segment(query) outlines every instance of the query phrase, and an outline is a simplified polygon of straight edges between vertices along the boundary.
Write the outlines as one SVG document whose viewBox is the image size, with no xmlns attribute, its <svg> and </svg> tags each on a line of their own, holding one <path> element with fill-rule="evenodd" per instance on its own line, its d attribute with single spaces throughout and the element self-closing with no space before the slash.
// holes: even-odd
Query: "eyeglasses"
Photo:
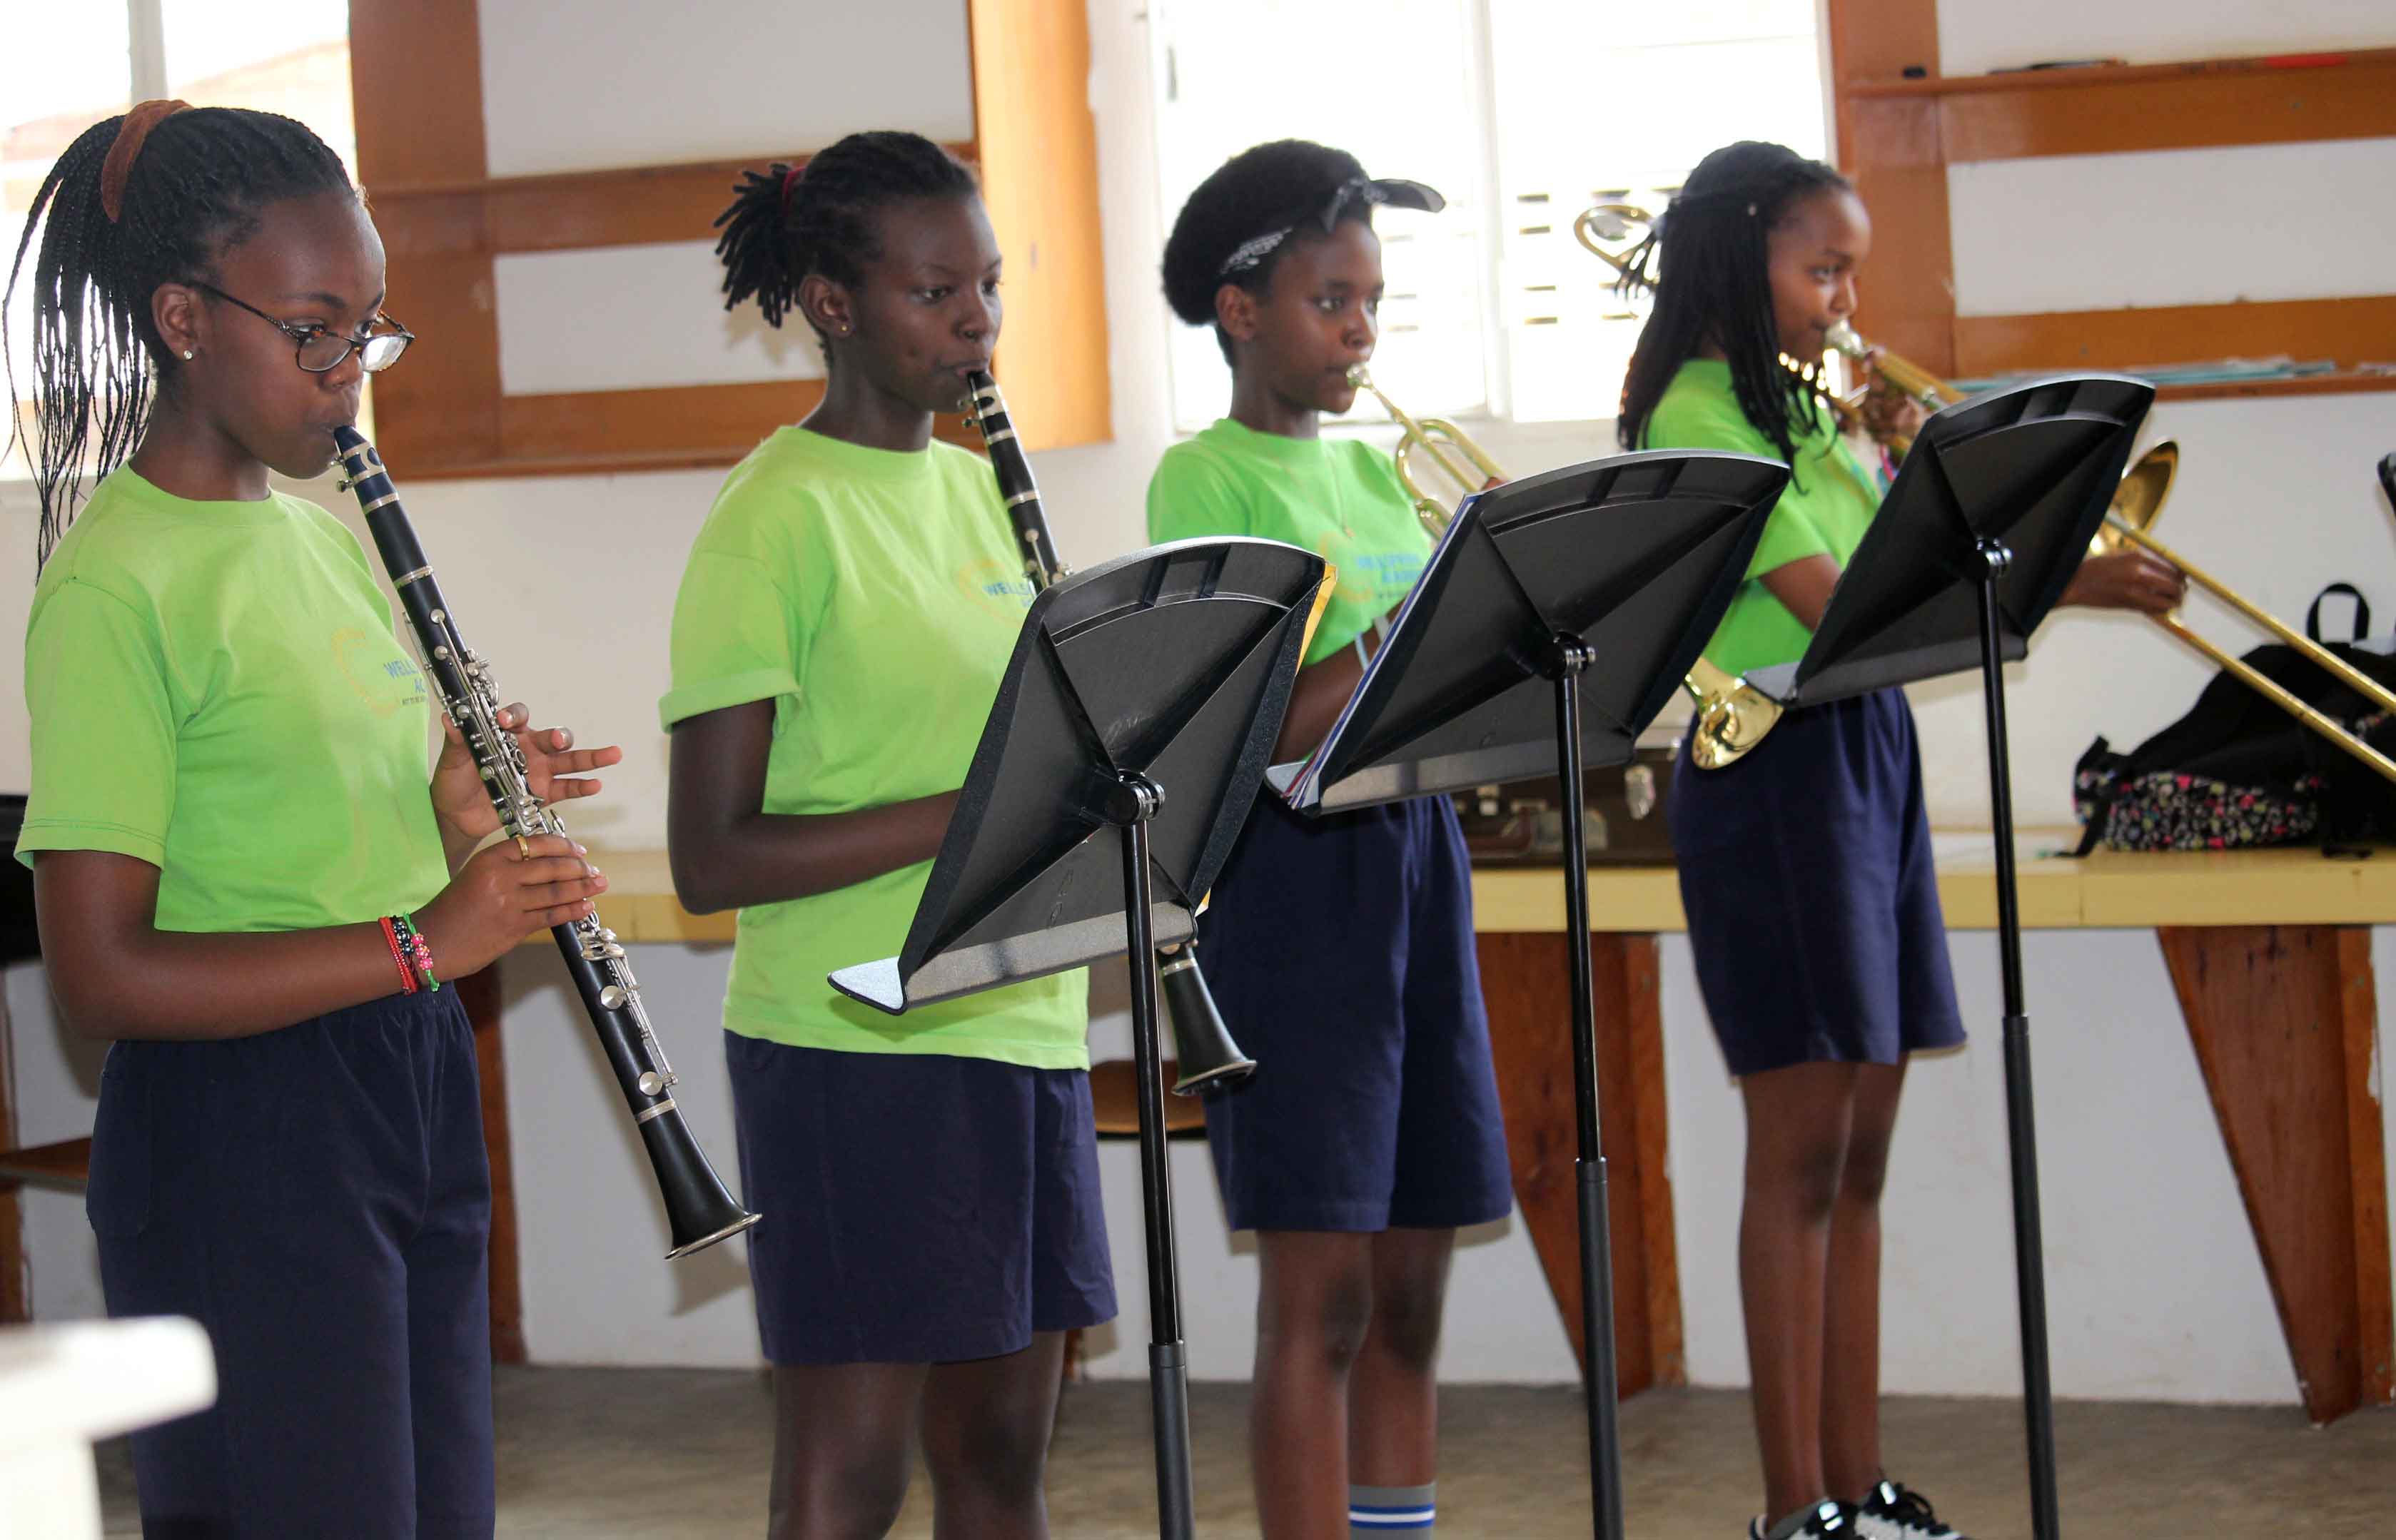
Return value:
<svg viewBox="0 0 2396 1540">
<path fill-rule="evenodd" d="M 397 362 L 416 337 L 386 313 L 379 312 L 373 325 L 390 330 L 375 330 L 365 336 L 349 336 L 319 325 L 285 322 L 202 281 L 190 280 L 190 285 L 266 321 L 295 341 L 297 366 L 310 373 L 326 373 L 338 367 L 355 351 L 365 372 L 379 372 Z"/>
</svg>

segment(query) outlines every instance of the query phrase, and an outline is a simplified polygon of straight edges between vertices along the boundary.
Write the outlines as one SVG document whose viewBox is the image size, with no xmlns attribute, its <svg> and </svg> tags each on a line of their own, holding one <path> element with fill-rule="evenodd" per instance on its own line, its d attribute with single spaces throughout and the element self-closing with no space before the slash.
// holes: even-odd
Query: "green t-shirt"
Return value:
<svg viewBox="0 0 2396 1540">
<path fill-rule="evenodd" d="M 1844 567 L 1878 511 L 1881 494 L 1876 479 L 1863 471 L 1827 419 L 1818 419 L 1814 431 L 1795 441 L 1794 476 L 1771 512 L 1742 584 L 1705 652 L 1710 661 L 1733 674 L 1799 659 L 1811 641 L 1811 632 L 1759 579 L 1762 575 L 1805 557 L 1827 554 Z M 1729 365 L 1725 361 L 1693 358 L 1684 363 L 1658 401 L 1644 431 L 1645 448 L 1714 448 L 1779 460 L 1777 447 L 1746 418 L 1734 393 Z"/>
<path fill-rule="evenodd" d="M 44 850 L 96 850 L 132 856 L 161 869 L 154 925 L 174 932 L 261 932 L 349 924 L 419 906 L 445 887 L 448 874 L 429 794 L 430 710 L 427 683 L 397 640 L 390 608 L 354 537 L 324 509 L 281 493 L 258 501 L 193 501 L 168 495 L 126 468 L 107 476 L 42 572 L 33 603 L 26 644 L 26 696 L 32 724 L 33 786 L 18 858 Z"/>
<path fill-rule="evenodd" d="M 1231 535 L 1271 538 L 1315 551 L 1338 570 L 1336 590 L 1323 610 L 1304 661 L 1312 664 L 1350 644 L 1408 594 L 1427 563 L 1432 543 L 1396 475 L 1390 455 L 1359 439 L 1300 439 L 1260 433 L 1227 418 L 1166 450 L 1151 478 L 1147 499 L 1148 535 L 1155 542 Z"/>
<path fill-rule="evenodd" d="M 675 604 L 671 644 L 672 686 L 659 704 L 663 725 L 751 701 L 775 703 L 763 812 L 825 816 L 952 791 L 962 784 L 1033 591 L 1024 576 L 992 470 L 978 456 L 937 441 L 921 454 L 870 449 L 797 428 L 781 428 L 731 471 L 695 541 Z M 926 860 L 825 894 L 741 909 L 724 1019 L 730 1031 L 785 1043 L 840 1051 L 943 1054 L 1047 1069 L 1086 1068 L 1086 975 L 1080 969 L 891 1016 L 836 993 L 826 980 L 832 971 L 894 955 L 902 945 L 932 866 Z"/>
</svg>

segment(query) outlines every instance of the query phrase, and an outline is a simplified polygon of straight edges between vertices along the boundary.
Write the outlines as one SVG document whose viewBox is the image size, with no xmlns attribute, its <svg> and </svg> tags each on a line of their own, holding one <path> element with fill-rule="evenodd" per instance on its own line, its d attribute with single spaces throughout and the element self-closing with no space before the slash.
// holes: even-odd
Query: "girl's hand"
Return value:
<svg viewBox="0 0 2396 1540">
<path fill-rule="evenodd" d="M 480 970 L 528 936 L 592 913 L 592 898 L 606 888 L 606 877 L 584 859 L 583 847 L 562 836 L 545 835 L 531 837 L 529 857 L 512 842 L 494 844 L 471 856 L 448 885 L 414 918 L 432 949 L 434 965 L 441 976 L 462 976 Z"/>
<path fill-rule="evenodd" d="M 561 727 L 527 731 L 528 711 L 522 703 L 511 703 L 498 712 L 499 726 L 514 733 L 526 760 L 528 787 L 536 797 L 552 803 L 594 795 L 604 783 L 585 777 L 588 772 L 620 762 L 622 750 L 615 745 L 594 750 L 574 750 L 571 731 Z M 431 792 L 436 815 L 446 829 L 469 845 L 499 830 L 500 823 L 459 728 L 444 717 L 445 743 L 433 774 Z"/>
<path fill-rule="evenodd" d="M 1869 388 L 1861 407 L 1867 431 L 1877 441 L 1884 443 L 1897 435 L 1909 440 L 1918 437 L 1928 414 L 1919 403 L 1883 377 L 1876 366 L 1880 349 L 1873 348 L 1867 362 Z"/>
<path fill-rule="evenodd" d="M 2135 611 L 2152 616 L 2163 616 L 2177 608 L 2185 595 L 2186 578 L 2178 570 L 2143 550 L 2125 549 L 2089 557 L 2079 566 L 2057 603 L 2064 604 Z"/>
</svg>

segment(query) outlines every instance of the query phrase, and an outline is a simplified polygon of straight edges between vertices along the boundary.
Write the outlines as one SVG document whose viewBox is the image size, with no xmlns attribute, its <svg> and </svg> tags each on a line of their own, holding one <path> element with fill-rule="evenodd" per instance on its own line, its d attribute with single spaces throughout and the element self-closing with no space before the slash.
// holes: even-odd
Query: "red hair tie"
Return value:
<svg viewBox="0 0 2396 1540">
<path fill-rule="evenodd" d="M 781 212 L 787 216 L 793 185 L 804 171 L 804 165 L 792 165 L 787 167 L 781 179 L 779 202 Z"/>
<path fill-rule="evenodd" d="M 126 187 L 134 164 L 153 127 L 164 118 L 189 108 L 188 103 L 179 100 L 150 100 L 134 106 L 124 114 L 100 175 L 100 200 L 104 214 L 113 224 L 120 219 Z"/>
</svg>

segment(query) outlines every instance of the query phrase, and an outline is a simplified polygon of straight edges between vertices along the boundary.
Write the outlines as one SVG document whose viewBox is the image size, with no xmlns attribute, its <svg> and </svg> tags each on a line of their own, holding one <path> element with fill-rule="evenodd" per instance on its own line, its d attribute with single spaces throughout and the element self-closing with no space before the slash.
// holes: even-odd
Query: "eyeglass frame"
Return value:
<svg viewBox="0 0 2396 1540">
<path fill-rule="evenodd" d="M 362 372 L 380 372 L 398 361 L 418 338 L 386 312 L 379 310 L 371 325 L 389 325 L 393 331 L 362 336 L 341 333 L 317 323 L 300 324 L 284 321 L 200 279 L 188 279 L 185 283 L 268 322 L 295 342 L 295 365 L 304 372 L 318 374 L 331 373 L 354 354 L 360 357 Z M 311 368 L 299 356 L 309 343 L 321 337 L 336 338 L 349 345 L 343 353 L 321 368 Z M 402 339 L 400 352 L 384 364 L 369 370 L 364 363 L 364 351 L 369 342 L 394 336 Z"/>
</svg>

